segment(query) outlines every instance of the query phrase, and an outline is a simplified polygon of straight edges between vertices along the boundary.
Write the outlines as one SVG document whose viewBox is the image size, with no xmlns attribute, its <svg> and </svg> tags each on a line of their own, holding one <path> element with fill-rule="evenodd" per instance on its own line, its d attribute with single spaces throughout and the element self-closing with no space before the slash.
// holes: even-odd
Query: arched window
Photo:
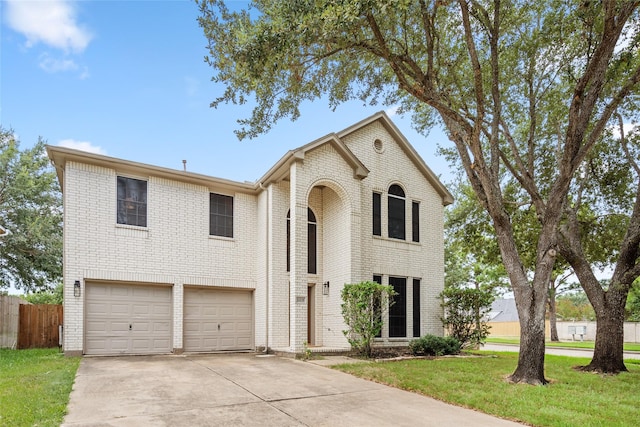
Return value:
<svg viewBox="0 0 640 427">
<path fill-rule="evenodd" d="M 308 210 L 308 273 L 313 274 L 317 274 L 317 223 L 315 215 L 309 207 Z M 286 228 L 287 236 L 287 244 L 286 265 L 287 271 L 290 271 L 290 254 L 291 250 L 290 243 L 290 211 L 287 212 L 287 224 Z"/>
<path fill-rule="evenodd" d="M 317 244 L 316 246 L 317 238 L 316 239 L 317 232 L 317 225 L 316 218 L 312 210 L 308 208 L 308 269 L 308 273 L 313 274 L 317 274 Z"/>
<path fill-rule="evenodd" d="M 394 184 L 389 187 L 388 194 L 388 237 L 405 240 L 405 194 L 403 189 L 397 184 Z"/>
</svg>

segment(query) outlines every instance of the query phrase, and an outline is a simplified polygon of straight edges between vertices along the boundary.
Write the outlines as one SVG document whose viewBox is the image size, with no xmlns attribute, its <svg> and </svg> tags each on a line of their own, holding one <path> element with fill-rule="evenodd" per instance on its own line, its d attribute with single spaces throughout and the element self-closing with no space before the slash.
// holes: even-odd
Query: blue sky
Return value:
<svg viewBox="0 0 640 427">
<path fill-rule="evenodd" d="M 40 135 L 50 144 L 84 149 L 120 158 L 182 170 L 182 160 L 186 158 L 189 171 L 240 181 L 255 181 L 288 151 L 330 133 L 341 130 L 383 108 L 363 107 L 358 101 L 342 105 L 333 113 L 324 100 L 306 104 L 301 107 L 301 118 L 294 122 L 282 120 L 268 133 L 252 140 L 238 141 L 232 130 L 239 128 L 235 120 L 249 116 L 250 108 L 224 104 L 213 110 L 208 104 L 223 92 L 223 87 L 210 81 L 215 71 L 204 62 L 207 41 L 197 23 L 198 11 L 195 3 L 187 0 L 89 1 L 73 2 L 65 0 L 0 0 L 1 25 L 0 74 L 0 122 L 4 128 L 12 128 L 19 137 L 22 147 L 32 146 Z M 392 119 L 435 173 L 445 181 L 451 180 L 451 174 L 445 160 L 436 156 L 437 144 L 448 144 L 446 136 L 435 130 L 426 138 L 412 130 L 409 118 L 395 115 L 388 109 Z"/>
</svg>

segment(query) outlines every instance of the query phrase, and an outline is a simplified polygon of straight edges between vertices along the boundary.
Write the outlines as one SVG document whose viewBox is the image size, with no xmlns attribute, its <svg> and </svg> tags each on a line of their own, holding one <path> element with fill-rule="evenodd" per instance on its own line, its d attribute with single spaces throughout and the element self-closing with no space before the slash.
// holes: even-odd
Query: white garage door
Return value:
<svg viewBox="0 0 640 427">
<path fill-rule="evenodd" d="M 171 352 L 172 292 L 171 287 L 148 286 L 144 285 L 87 283 L 85 298 L 85 354 L 102 355 L 127 354 L 158 354 Z"/>
<path fill-rule="evenodd" d="M 253 348 L 252 292 L 243 290 L 242 291 L 198 288 L 185 288 L 184 299 L 184 350 L 191 352 L 202 352 L 226 350 L 244 350 Z"/>
</svg>

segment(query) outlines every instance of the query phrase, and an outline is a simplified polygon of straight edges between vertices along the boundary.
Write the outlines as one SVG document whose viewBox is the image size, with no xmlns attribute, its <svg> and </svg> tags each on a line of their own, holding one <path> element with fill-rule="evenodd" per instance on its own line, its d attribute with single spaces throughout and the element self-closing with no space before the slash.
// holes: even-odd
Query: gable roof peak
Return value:
<svg viewBox="0 0 640 427">
<path fill-rule="evenodd" d="M 436 175 L 429 167 L 411 144 L 384 111 L 380 111 L 341 131 L 337 135 L 341 139 L 375 122 L 380 122 L 386 130 L 398 144 L 405 153 L 416 166 L 441 197 L 444 206 L 451 204 L 454 200 L 452 195 Z"/>
</svg>

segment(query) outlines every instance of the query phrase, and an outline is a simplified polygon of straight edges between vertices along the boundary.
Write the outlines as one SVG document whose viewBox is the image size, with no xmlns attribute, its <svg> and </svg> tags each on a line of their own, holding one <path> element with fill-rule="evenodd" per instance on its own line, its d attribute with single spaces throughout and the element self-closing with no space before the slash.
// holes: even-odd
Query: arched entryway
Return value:
<svg viewBox="0 0 640 427">
<path fill-rule="evenodd" d="M 310 212 L 315 215 L 308 217 L 308 250 L 309 268 L 315 262 L 315 269 L 310 268 L 307 278 L 307 343 L 312 346 L 335 347 L 347 345 L 342 331 L 341 302 L 341 290 L 343 285 L 350 280 L 352 243 L 351 211 L 346 193 L 338 184 L 329 180 L 322 180 L 315 183 L 308 194 L 307 203 Z"/>
</svg>

